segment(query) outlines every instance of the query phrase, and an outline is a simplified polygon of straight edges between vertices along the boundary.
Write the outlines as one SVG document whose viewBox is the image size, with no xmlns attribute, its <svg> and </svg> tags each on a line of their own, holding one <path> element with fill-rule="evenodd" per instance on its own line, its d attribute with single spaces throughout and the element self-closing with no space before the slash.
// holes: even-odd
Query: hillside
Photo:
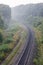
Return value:
<svg viewBox="0 0 43 65">
<path fill-rule="evenodd" d="M 28 17 L 32 15 L 33 16 L 39 16 L 43 17 L 43 3 L 38 3 L 40 4 L 30 4 L 17 6 L 13 8 L 12 9 L 12 18 L 18 21 L 22 21 L 21 22 L 26 20 Z"/>
<path fill-rule="evenodd" d="M 11 9 L 8 5 L 0 4 L 0 16 L 2 16 L 7 19 L 10 19 L 11 15 Z"/>
</svg>

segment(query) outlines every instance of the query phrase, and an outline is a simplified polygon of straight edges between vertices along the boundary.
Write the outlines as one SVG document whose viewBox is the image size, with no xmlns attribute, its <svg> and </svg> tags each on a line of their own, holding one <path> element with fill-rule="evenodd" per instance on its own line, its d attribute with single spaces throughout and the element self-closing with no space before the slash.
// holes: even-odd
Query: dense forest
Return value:
<svg viewBox="0 0 43 65">
<path fill-rule="evenodd" d="M 13 8 L 12 9 L 13 15 L 12 15 L 14 19 L 19 20 L 17 21 L 21 20 L 21 22 L 24 21 L 31 16 L 42 16 L 43 18 L 43 3 L 38 3 L 40 4 L 30 4 L 17 6 Z"/>
</svg>

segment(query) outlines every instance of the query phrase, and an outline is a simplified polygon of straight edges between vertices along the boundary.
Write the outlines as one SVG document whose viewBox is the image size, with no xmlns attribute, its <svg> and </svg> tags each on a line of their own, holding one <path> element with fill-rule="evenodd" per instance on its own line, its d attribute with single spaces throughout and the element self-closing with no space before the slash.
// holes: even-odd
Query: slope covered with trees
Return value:
<svg viewBox="0 0 43 65">
<path fill-rule="evenodd" d="M 15 20 L 23 22 L 22 21 L 28 20 L 26 19 L 29 18 L 31 16 L 39 16 L 43 17 L 43 3 L 38 3 L 40 4 L 30 4 L 17 6 L 13 8 L 12 7 L 13 13 L 13 15 L 12 15 Z"/>
<path fill-rule="evenodd" d="M 8 5 L 0 4 L 0 16 L 3 16 L 3 18 L 8 19 L 12 18 L 11 17 L 11 9 Z"/>
</svg>

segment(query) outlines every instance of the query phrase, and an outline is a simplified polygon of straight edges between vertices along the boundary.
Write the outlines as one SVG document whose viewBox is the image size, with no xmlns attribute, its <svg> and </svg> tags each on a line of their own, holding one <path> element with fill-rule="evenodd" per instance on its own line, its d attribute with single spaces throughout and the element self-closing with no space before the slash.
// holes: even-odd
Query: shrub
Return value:
<svg viewBox="0 0 43 65">
<path fill-rule="evenodd" d="M 35 58 L 33 61 L 34 64 L 37 65 L 38 65 L 38 59 Z"/>
<path fill-rule="evenodd" d="M 41 40 L 41 43 L 43 43 L 43 40 Z"/>
<path fill-rule="evenodd" d="M 8 44 L 2 44 L 4 45 L 0 45 L 0 52 L 10 52 L 12 50 L 10 49 Z"/>
<path fill-rule="evenodd" d="M 4 42 L 3 41 L 3 36 L 1 32 L 0 33 L 0 43 Z"/>
<path fill-rule="evenodd" d="M 0 59 L 2 62 L 5 58 L 5 53 L 3 52 L 1 53 L 0 54 Z"/>
<path fill-rule="evenodd" d="M 6 39 L 5 39 L 4 43 L 9 43 L 13 42 L 13 39 L 8 38 Z"/>
</svg>

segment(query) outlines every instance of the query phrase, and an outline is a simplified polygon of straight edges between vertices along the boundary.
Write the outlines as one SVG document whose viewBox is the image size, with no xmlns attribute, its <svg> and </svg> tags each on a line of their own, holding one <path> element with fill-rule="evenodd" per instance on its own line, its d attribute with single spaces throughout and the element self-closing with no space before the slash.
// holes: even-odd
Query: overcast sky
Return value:
<svg viewBox="0 0 43 65">
<path fill-rule="evenodd" d="M 23 4 L 35 3 L 43 3 L 43 0 L 0 0 L 0 4 L 6 4 L 11 6 L 9 7 L 13 7 L 18 5 Z"/>
</svg>

